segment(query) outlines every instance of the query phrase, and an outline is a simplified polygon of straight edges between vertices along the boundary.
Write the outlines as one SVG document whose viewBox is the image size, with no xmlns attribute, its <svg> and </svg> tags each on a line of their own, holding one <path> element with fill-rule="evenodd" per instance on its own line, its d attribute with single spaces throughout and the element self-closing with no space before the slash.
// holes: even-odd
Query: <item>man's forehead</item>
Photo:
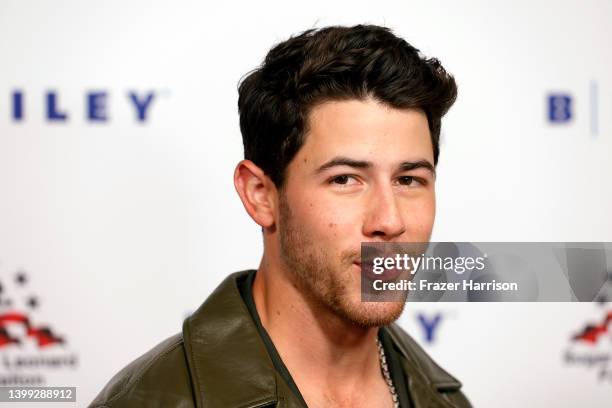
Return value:
<svg viewBox="0 0 612 408">
<path fill-rule="evenodd" d="M 423 160 L 433 162 L 433 149 L 428 134 L 417 137 L 404 135 L 392 136 L 387 134 L 366 136 L 345 136 L 337 134 L 329 134 L 325 135 L 313 133 L 307 135 L 307 139 L 296 156 L 302 162 L 311 166 L 319 166 L 329 162 L 349 162 L 362 163 L 354 167 L 384 167 L 398 165 L 403 162 L 413 162 Z"/>
<path fill-rule="evenodd" d="M 348 101 L 331 101 L 316 106 L 309 114 L 305 135 L 304 146 L 312 145 L 312 147 L 325 148 L 341 147 L 346 148 L 352 147 L 359 151 L 369 148 L 381 147 L 378 145 L 390 143 L 407 145 L 414 144 L 431 144 L 427 118 L 423 111 L 414 109 L 396 109 L 371 100 L 350 100 Z"/>
<path fill-rule="evenodd" d="M 346 101 L 330 101 L 316 106 L 311 112 L 304 141 L 295 158 L 298 166 L 319 172 L 321 166 L 331 167 L 330 162 L 336 165 L 340 165 L 338 158 L 344 159 L 345 164 L 352 160 L 353 167 L 370 168 L 399 168 L 404 163 L 426 162 L 433 163 L 433 151 L 427 119 L 424 113 L 419 110 L 396 109 L 372 100 L 348 100 Z"/>
</svg>

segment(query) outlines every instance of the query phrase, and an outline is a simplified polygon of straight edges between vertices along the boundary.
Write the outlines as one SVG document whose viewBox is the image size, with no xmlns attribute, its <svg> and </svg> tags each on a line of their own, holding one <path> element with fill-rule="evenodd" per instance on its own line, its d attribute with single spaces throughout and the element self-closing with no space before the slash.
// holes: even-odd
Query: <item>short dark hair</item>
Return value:
<svg viewBox="0 0 612 408">
<path fill-rule="evenodd" d="M 264 171 L 279 189 L 283 184 L 285 170 L 304 142 L 304 137 L 308 130 L 308 114 L 315 105 L 330 100 L 364 99 L 370 97 L 396 108 L 421 108 L 427 117 L 434 152 L 434 165 L 438 162 L 441 119 L 457 98 L 457 88 L 454 78 L 446 72 L 438 59 L 423 57 L 419 50 L 392 33 L 389 28 L 372 25 L 357 25 L 352 27 L 336 26 L 307 30 L 273 47 L 268 53 L 262 65 L 243 78 L 238 87 L 239 97 L 238 104 L 245 159 L 251 160 Z"/>
</svg>

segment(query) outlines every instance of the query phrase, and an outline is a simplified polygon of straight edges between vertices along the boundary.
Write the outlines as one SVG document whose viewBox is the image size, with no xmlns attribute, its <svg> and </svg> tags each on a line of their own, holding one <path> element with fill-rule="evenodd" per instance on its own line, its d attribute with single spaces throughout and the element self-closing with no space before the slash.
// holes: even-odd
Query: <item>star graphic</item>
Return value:
<svg viewBox="0 0 612 408">
<path fill-rule="evenodd" d="M 38 307 L 38 301 L 36 297 L 32 296 L 28 299 L 27 303 L 30 308 L 34 309 Z"/>
<path fill-rule="evenodd" d="M 19 271 L 16 275 L 15 279 L 18 284 L 23 286 L 24 285 L 25 285 L 27 281 L 27 277 L 25 273 L 23 271 Z"/>
</svg>

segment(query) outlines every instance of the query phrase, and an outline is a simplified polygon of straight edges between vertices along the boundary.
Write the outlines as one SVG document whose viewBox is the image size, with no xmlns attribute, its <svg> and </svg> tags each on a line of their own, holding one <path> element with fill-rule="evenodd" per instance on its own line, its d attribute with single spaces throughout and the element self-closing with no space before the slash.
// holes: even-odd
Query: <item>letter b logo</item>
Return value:
<svg viewBox="0 0 612 408">
<path fill-rule="evenodd" d="M 572 99 L 570 95 L 564 94 L 552 94 L 548 96 L 548 118 L 550 122 L 557 123 L 564 123 L 569 122 L 572 118 Z"/>
</svg>

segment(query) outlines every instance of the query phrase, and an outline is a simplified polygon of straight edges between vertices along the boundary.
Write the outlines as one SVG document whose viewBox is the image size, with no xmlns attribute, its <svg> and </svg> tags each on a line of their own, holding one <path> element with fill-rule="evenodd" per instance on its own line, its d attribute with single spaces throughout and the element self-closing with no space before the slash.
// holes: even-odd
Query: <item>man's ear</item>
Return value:
<svg viewBox="0 0 612 408">
<path fill-rule="evenodd" d="M 272 227 L 275 222 L 275 207 L 277 192 L 275 185 L 265 173 L 259 167 L 249 160 L 242 160 L 237 165 L 234 174 L 234 184 L 237 192 L 247 212 L 254 221 L 264 228 Z"/>
</svg>

